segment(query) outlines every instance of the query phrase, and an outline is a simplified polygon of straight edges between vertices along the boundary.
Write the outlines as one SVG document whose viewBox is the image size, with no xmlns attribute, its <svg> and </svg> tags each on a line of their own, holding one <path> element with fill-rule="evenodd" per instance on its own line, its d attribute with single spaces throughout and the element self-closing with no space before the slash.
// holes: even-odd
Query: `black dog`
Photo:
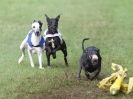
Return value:
<svg viewBox="0 0 133 99">
<path fill-rule="evenodd" d="M 45 46 L 46 46 L 45 50 L 46 48 L 47 63 L 48 66 L 50 66 L 50 56 L 52 55 L 55 60 L 56 56 L 56 51 L 61 50 L 63 52 L 64 56 L 64 60 L 66 65 L 68 65 L 67 58 L 67 49 L 65 41 L 62 39 L 61 35 L 58 30 L 58 22 L 60 18 L 60 15 L 59 15 L 55 18 L 50 18 L 46 15 L 45 14 L 48 27 L 48 31 L 47 29 L 44 34 L 45 36 L 46 42 Z"/>
<path fill-rule="evenodd" d="M 82 68 L 85 72 L 85 74 L 88 79 L 92 80 L 97 77 L 101 70 L 101 61 L 102 59 L 100 55 L 100 50 L 97 48 L 93 46 L 89 47 L 85 49 L 84 48 L 84 41 L 90 39 L 88 38 L 84 39 L 83 38 L 82 45 L 83 53 L 80 59 L 80 66 L 78 74 L 78 78 L 80 78 L 80 75 Z M 90 74 L 93 73 L 93 75 Z"/>
</svg>

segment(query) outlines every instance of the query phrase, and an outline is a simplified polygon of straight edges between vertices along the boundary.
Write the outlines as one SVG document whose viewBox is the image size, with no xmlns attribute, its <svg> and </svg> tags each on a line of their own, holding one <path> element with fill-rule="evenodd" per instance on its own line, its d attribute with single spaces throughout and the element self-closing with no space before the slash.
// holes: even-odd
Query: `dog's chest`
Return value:
<svg viewBox="0 0 133 99">
<path fill-rule="evenodd" d="M 35 46 L 39 44 L 41 37 L 40 36 L 36 36 L 34 33 L 31 35 L 31 39 L 32 45 L 34 45 Z"/>
<path fill-rule="evenodd" d="M 98 67 L 99 66 L 94 66 L 89 62 L 85 62 L 84 67 L 85 70 L 91 73 L 92 72 L 94 72 Z"/>
<path fill-rule="evenodd" d="M 92 72 L 93 72 L 98 68 L 94 68 L 91 66 L 87 66 L 89 67 L 85 67 L 85 70 L 91 73 Z"/>
</svg>

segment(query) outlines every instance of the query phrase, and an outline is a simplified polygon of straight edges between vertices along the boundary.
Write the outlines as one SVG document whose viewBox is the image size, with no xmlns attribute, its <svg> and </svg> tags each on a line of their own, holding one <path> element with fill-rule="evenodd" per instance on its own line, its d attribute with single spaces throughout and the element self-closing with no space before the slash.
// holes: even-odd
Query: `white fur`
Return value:
<svg viewBox="0 0 133 99">
<path fill-rule="evenodd" d="M 33 34 L 32 32 L 31 41 L 34 46 L 38 45 L 41 39 L 41 36 L 37 37 L 34 32 Z"/>
<path fill-rule="evenodd" d="M 49 37 L 54 37 L 58 36 L 60 38 L 61 42 L 61 45 L 63 43 L 62 36 L 60 32 L 59 31 L 58 29 L 58 33 L 52 34 L 46 34 L 48 30 L 47 28 L 44 32 L 44 37 L 45 39 Z"/>
<path fill-rule="evenodd" d="M 33 61 L 32 56 L 33 53 L 37 53 L 38 56 L 39 66 L 40 69 L 43 69 L 42 64 L 42 52 L 44 51 L 45 47 L 45 45 L 43 48 L 39 47 L 32 47 L 32 48 L 28 45 L 27 41 L 28 37 L 28 34 L 26 37 L 22 42 L 20 46 L 20 50 L 22 51 L 22 54 L 18 61 L 19 65 L 23 60 L 24 56 L 24 52 L 26 48 L 27 49 L 30 62 L 32 68 L 33 67 L 35 66 Z M 36 36 L 35 33 L 32 33 L 31 37 L 31 41 L 34 46 L 38 45 L 40 41 L 41 37 L 41 34 L 40 36 Z M 39 29 L 39 24 L 37 24 L 36 22 L 32 24 L 32 27 L 35 26 L 34 31 L 38 31 Z"/>
<path fill-rule="evenodd" d="M 52 44 L 52 48 L 55 48 L 54 40 L 52 38 L 49 42 L 53 43 Z"/>
<path fill-rule="evenodd" d="M 94 60 L 98 60 L 98 56 L 96 55 L 92 55 L 92 59 Z"/>
</svg>

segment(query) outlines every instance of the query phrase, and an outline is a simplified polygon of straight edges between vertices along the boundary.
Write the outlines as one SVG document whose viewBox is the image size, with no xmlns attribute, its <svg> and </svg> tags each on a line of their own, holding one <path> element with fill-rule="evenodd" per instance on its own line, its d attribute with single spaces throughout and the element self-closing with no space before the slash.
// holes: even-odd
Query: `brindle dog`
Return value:
<svg viewBox="0 0 133 99">
<path fill-rule="evenodd" d="M 61 50 L 63 52 L 64 56 L 64 60 L 66 65 L 68 66 L 67 55 L 67 47 L 65 42 L 64 39 L 61 38 L 61 35 L 58 31 L 58 24 L 60 17 L 60 15 L 59 15 L 55 18 L 49 18 L 45 13 L 47 23 L 48 29 L 45 33 L 44 36 L 45 34 L 46 42 L 45 47 L 46 51 L 47 63 L 48 66 L 50 66 L 50 57 L 52 54 L 54 60 L 56 57 L 56 51 Z"/>
<path fill-rule="evenodd" d="M 100 54 L 100 49 L 97 48 L 93 46 L 87 47 L 88 48 L 84 49 L 84 41 L 89 39 L 90 38 L 87 38 L 83 39 L 82 43 L 82 47 L 83 51 L 82 55 L 80 59 L 80 65 L 78 75 L 78 80 L 80 77 L 80 75 L 82 68 L 85 72 L 85 74 L 88 79 L 92 80 L 96 78 L 99 74 L 101 70 L 101 64 L 102 58 Z"/>
</svg>

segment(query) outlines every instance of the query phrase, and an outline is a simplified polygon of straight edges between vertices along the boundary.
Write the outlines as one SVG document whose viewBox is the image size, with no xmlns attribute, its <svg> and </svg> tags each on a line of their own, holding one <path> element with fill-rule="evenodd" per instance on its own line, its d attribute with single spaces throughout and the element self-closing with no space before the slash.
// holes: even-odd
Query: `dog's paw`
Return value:
<svg viewBox="0 0 133 99">
<path fill-rule="evenodd" d="M 34 64 L 31 64 L 31 67 L 34 68 Z"/>
<path fill-rule="evenodd" d="M 20 57 L 18 61 L 18 65 L 19 64 L 23 61 L 23 57 Z"/>
<path fill-rule="evenodd" d="M 22 62 L 19 58 L 18 63 L 19 64 Z"/>
<path fill-rule="evenodd" d="M 44 67 L 39 67 L 39 69 L 44 69 Z"/>
</svg>

